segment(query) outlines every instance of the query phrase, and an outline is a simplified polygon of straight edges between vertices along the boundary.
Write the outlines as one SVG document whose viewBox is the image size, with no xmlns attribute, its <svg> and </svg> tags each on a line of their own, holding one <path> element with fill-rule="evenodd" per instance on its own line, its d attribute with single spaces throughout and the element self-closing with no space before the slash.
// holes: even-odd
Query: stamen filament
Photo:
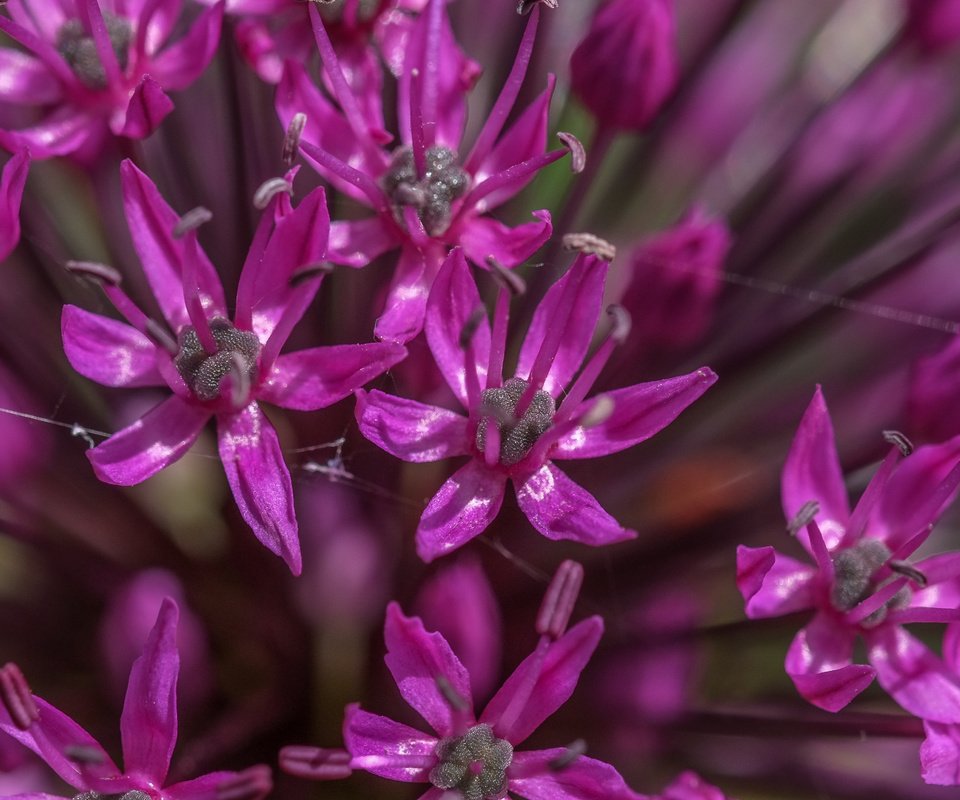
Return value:
<svg viewBox="0 0 960 800">
<path fill-rule="evenodd" d="M 835 575 L 835 568 L 821 531 L 815 519 L 811 519 L 806 526 L 809 542 L 823 580 L 828 583 L 832 583 Z"/>
<path fill-rule="evenodd" d="M 501 439 L 501 431 L 497 424 L 498 420 L 494 415 L 488 415 L 485 417 L 486 423 L 485 429 L 484 454 L 484 461 L 487 467 L 491 468 L 497 465 L 500 459 Z"/>
<path fill-rule="evenodd" d="M 96 48 L 99 59 L 103 67 L 108 87 L 116 87 L 120 83 L 121 75 L 119 63 L 108 33 L 101 9 L 97 0 L 78 0 L 77 4 L 81 17 L 88 26 Z"/>
<path fill-rule="evenodd" d="M 34 53 L 56 76 L 61 82 L 68 86 L 82 86 L 82 85 L 65 60 L 59 53 L 53 45 L 7 17 L 0 15 L 0 30 L 28 50 Z"/>
<path fill-rule="evenodd" d="M 486 388 L 491 388 L 502 385 L 503 381 L 502 372 L 506 346 L 509 317 L 510 292 L 502 286 L 498 291 L 495 303 L 490 349 L 486 380 Z"/>
<path fill-rule="evenodd" d="M 530 669 L 525 673 L 523 681 L 511 699 L 509 704 L 500 717 L 493 725 L 494 730 L 497 736 L 510 740 L 512 728 L 527 705 L 542 672 L 545 659 L 552 641 L 546 636 L 541 636 L 533 655 L 533 662 Z"/>
<path fill-rule="evenodd" d="M 486 208 L 480 205 L 481 200 L 496 190 L 508 184 L 522 180 L 567 155 L 569 150 L 562 148 L 539 155 L 513 165 L 497 173 L 492 174 L 471 190 L 465 197 L 463 201 L 463 207 L 475 207 L 482 212 Z"/>
<path fill-rule="evenodd" d="M 898 447 L 894 445 L 872 477 L 852 513 L 847 528 L 841 541 L 841 545 L 848 541 L 852 542 L 860 540 L 870 516 L 877 502 L 882 496 L 887 483 L 895 467 L 902 457 L 902 452 Z"/>
<path fill-rule="evenodd" d="M 209 325 L 203 306 L 198 282 L 200 258 L 196 230 L 191 228 L 184 235 L 184 259 L 182 276 L 184 301 L 192 324 L 196 331 L 199 340 L 205 351 L 210 355 L 215 354 L 219 349 Z"/>
<path fill-rule="evenodd" d="M 352 773 L 350 754 L 345 750 L 293 745 L 282 748 L 279 754 L 279 763 L 282 770 L 297 777 L 316 780 L 330 780 L 348 778 Z"/>
<path fill-rule="evenodd" d="M 846 621 L 851 624 L 858 624 L 887 604 L 898 592 L 906 586 L 908 582 L 906 578 L 899 578 L 881 587 L 872 595 L 863 600 L 845 615 Z"/>
<path fill-rule="evenodd" d="M 415 68 L 410 71 L 410 123 L 411 143 L 417 177 L 420 181 L 426 175 L 426 163 L 425 125 L 422 104 L 422 83 L 420 70 Z"/>
<path fill-rule="evenodd" d="M 39 711 L 26 680 L 18 666 L 12 662 L 4 665 L 0 670 L 0 700 L 7 711 L 14 725 L 21 730 L 26 730 L 39 719 Z"/>
<path fill-rule="evenodd" d="M 960 621 L 960 609 L 939 608 L 931 607 L 917 607 L 897 610 L 893 611 L 887 618 L 891 624 L 926 623 L 951 623 Z"/>
<path fill-rule="evenodd" d="M 379 212 L 387 213 L 389 206 L 389 200 L 377 183 L 366 174 L 350 166 L 326 151 L 307 141 L 301 141 L 300 149 L 323 170 L 328 170 L 347 182 L 355 186 L 365 194 L 370 202 L 373 209 Z"/>
<path fill-rule="evenodd" d="M 267 376 L 282 348 L 296 324 L 302 317 L 313 300 L 322 278 L 326 274 L 326 270 L 317 270 L 313 277 L 306 278 L 295 287 L 293 292 L 273 330 L 264 344 L 259 361 L 262 376 Z"/>
</svg>

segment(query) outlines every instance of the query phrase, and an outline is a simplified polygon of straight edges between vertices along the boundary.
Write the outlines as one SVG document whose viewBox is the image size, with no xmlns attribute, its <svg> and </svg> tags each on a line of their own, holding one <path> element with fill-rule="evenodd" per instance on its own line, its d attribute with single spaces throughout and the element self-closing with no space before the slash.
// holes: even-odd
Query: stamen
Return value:
<svg viewBox="0 0 960 800">
<path fill-rule="evenodd" d="M 14 725 L 21 730 L 26 730 L 39 719 L 39 710 L 24 676 L 18 666 L 12 662 L 4 665 L 0 670 L 0 698 Z"/>
<path fill-rule="evenodd" d="M 453 710 L 462 712 L 469 710 L 470 706 L 467 700 L 460 695 L 445 676 L 440 675 L 435 677 L 435 682 L 438 689 Z"/>
<path fill-rule="evenodd" d="M 905 561 L 895 559 L 891 559 L 887 563 L 890 569 L 894 572 L 908 578 L 922 588 L 928 586 L 928 580 L 925 574 L 911 564 Z"/>
<path fill-rule="evenodd" d="M 176 238 L 183 238 L 187 233 L 195 230 L 212 219 L 212 212 L 203 207 L 197 207 L 185 213 L 178 221 L 173 229 L 173 236 Z"/>
<path fill-rule="evenodd" d="M 247 403 L 250 393 L 252 383 L 248 364 L 238 352 L 234 351 L 230 354 L 231 358 L 230 370 L 221 381 L 221 397 L 223 393 L 223 385 L 228 382 L 232 406 L 237 409 L 243 408 Z"/>
<path fill-rule="evenodd" d="M 288 168 L 291 167 L 298 157 L 301 136 L 308 118 L 304 113 L 300 112 L 294 115 L 287 129 L 283 145 L 282 154 L 282 161 Z M 325 0 L 329 2 L 332 0 Z"/>
<path fill-rule="evenodd" d="M 265 765 L 257 765 L 242 771 L 231 777 L 224 780 L 216 787 L 215 800 L 262 800 L 272 789 L 272 778 L 270 768 Z"/>
<path fill-rule="evenodd" d="M 572 560 L 565 560 L 558 568 L 548 588 L 540 607 L 536 621 L 536 630 L 538 634 L 556 639 L 562 636 L 567 627 L 583 582 L 584 572 L 582 565 Z"/>
<path fill-rule="evenodd" d="M 81 766 L 88 765 L 99 765 L 104 763 L 104 753 L 91 745 L 77 744 L 72 744 L 64 747 L 64 754 L 68 759 Z"/>
<path fill-rule="evenodd" d="M 334 265 L 328 262 L 319 262 L 301 266 L 293 272 L 289 280 L 289 285 L 293 288 L 299 287 L 311 280 L 315 278 L 330 274 L 334 271 Z"/>
<path fill-rule="evenodd" d="M 819 503 L 813 499 L 803 504 L 792 519 L 787 523 L 786 530 L 789 535 L 794 536 L 802 529 L 806 527 L 816 516 L 820 510 Z"/>
<path fill-rule="evenodd" d="M 519 0 L 517 8 L 517 13 L 520 15 L 524 15 L 529 14 L 531 10 L 541 4 L 551 9 L 555 9 L 558 8 L 558 0 Z"/>
<path fill-rule="evenodd" d="M 581 756 L 587 752 L 587 746 L 585 740 L 581 738 L 576 740 L 568 745 L 565 753 L 551 760 L 548 764 L 549 769 L 556 772 L 564 770 L 568 767 Z"/>
<path fill-rule="evenodd" d="M 575 175 L 581 172 L 585 169 L 586 163 L 586 155 L 585 148 L 577 137 L 571 133 L 567 132 L 558 132 L 557 137 L 569 151 L 571 156 L 571 170 Z"/>
<path fill-rule="evenodd" d="M 882 435 L 885 441 L 898 448 L 904 457 L 908 456 L 914 451 L 914 446 L 904 434 L 898 431 L 890 430 L 888 431 L 883 431 Z"/>
<path fill-rule="evenodd" d="M 316 780 L 334 780 L 347 778 L 352 774 L 351 755 L 344 749 L 329 749 L 306 746 L 288 746 L 281 749 L 279 756 L 280 767 L 289 774 L 302 778 Z"/>
<path fill-rule="evenodd" d="M 562 237 L 562 247 L 567 251 L 578 252 L 591 255 L 595 255 L 608 262 L 612 262 L 617 254 L 615 246 L 603 239 L 591 233 L 569 233 Z"/>
<path fill-rule="evenodd" d="M 265 210 L 273 198 L 278 194 L 283 193 L 292 196 L 293 192 L 293 186 L 284 178 L 276 177 L 267 180 L 258 187 L 253 197 L 253 206 L 259 210 Z"/>
<path fill-rule="evenodd" d="M 204 309 L 200 293 L 199 280 L 200 264 L 199 247 L 195 228 L 207 220 L 203 218 L 205 209 L 194 209 L 181 218 L 174 230 L 174 236 L 184 236 L 184 256 L 181 276 L 184 302 L 195 333 L 207 354 L 212 356 L 217 353 L 219 348 Z"/>
<path fill-rule="evenodd" d="M 101 285 L 105 284 L 115 286 L 119 286 L 122 280 L 120 273 L 115 269 L 107 265 L 95 262 L 79 261 L 71 261 L 66 262 L 65 267 L 67 271 L 77 275 L 91 280 Z"/>
<path fill-rule="evenodd" d="M 464 324 L 459 337 L 459 344 L 460 348 L 466 350 L 470 345 L 475 334 L 481 323 L 486 317 L 486 311 L 481 305 L 472 312 L 470 316 Z"/>
<path fill-rule="evenodd" d="M 486 261 L 496 282 L 503 288 L 507 290 L 514 296 L 520 296 L 526 293 L 526 282 L 518 275 L 501 264 L 492 256 L 487 256 Z"/>
<path fill-rule="evenodd" d="M 629 313 L 623 306 L 617 304 L 613 304 L 608 307 L 606 311 L 612 322 L 609 337 L 617 344 L 622 344 L 627 338 L 631 329 L 632 323 Z"/>
</svg>

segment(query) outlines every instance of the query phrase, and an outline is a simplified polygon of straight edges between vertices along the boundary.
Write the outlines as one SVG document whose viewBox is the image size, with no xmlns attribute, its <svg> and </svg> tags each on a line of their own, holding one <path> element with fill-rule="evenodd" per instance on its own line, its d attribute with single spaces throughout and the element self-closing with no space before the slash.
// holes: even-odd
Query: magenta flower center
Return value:
<svg viewBox="0 0 960 800">
<path fill-rule="evenodd" d="M 518 415 L 518 405 L 529 387 L 528 381 L 514 377 L 506 381 L 502 387 L 491 388 L 481 392 L 479 413 L 480 417 L 476 435 L 476 447 L 481 453 L 485 452 L 489 419 L 494 419 L 500 434 L 499 461 L 506 466 L 515 465 L 524 458 L 543 433 L 551 426 L 556 409 L 554 399 L 544 390 L 535 391 L 527 406 Z"/>
<path fill-rule="evenodd" d="M 57 36 L 57 49 L 81 82 L 90 89 L 104 89 L 107 84 L 106 73 L 98 53 L 93 37 L 87 34 L 80 20 L 71 18 L 60 27 Z M 132 26 L 127 19 L 104 12 L 103 17 L 111 45 L 121 70 L 126 69 L 130 45 L 133 35 Z"/>
<path fill-rule="evenodd" d="M 884 543 L 876 539 L 866 539 L 842 551 L 833 557 L 835 576 L 830 596 L 831 603 L 838 611 L 848 612 L 872 594 L 881 585 L 875 574 L 890 560 L 891 553 Z M 864 619 L 861 624 L 865 627 L 872 627 L 882 622 L 890 609 L 902 608 L 909 603 L 911 591 L 905 586 L 894 597 L 872 614 Z"/>
<path fill-rule="evenodd" d="M 470 728 L 463 736 L 442 738 L 436 748 L 438 763 L 429 773 L 429 780 L 436 788 L 458 791 L 465 800 L 499 800 L 505 797 L 508 787 L 506 771 L 512 761 L 513 747 L 507 740 L 496 738 L 489 724 L 480 724 Z"/>
<path fill-rule="evenodd" d="M 395 213 L 402 222 L 403 207 L 414 207 L 429 236 L 438 236 L 445 232 L 450 223 L 452 203 L 466 191 L 470 182 L 469 174 L 458 165 L 454 151 L 438 145 L 427 149 L 424 154 L 424 168 L 422 176 L 418 172 L 414 154 L 410 148 L 399 148 L 394 152 L 390 166 L 382 179 L 384 190 L 393 203 Z"/>
<path fill-rule="evenodd" d="M 221 396 L 222 382 L 229 375 L 234 378 L 233 389 L 235 393 L 243 383 L 249 388 L 256 380 L 260 344 L 256 336 L 251 332 L 239 330 L 228 321 L 219 317 L 210 321 L 210 329 L 217 346 L 216 353 L 210 353 L 205 350 L 194 327 L 186 325 L 179 334 L 179 351 L 174 360 L 175 366 L 187 385 L 197 398 L 202 401 L 216 400 Z"/>
</svg>

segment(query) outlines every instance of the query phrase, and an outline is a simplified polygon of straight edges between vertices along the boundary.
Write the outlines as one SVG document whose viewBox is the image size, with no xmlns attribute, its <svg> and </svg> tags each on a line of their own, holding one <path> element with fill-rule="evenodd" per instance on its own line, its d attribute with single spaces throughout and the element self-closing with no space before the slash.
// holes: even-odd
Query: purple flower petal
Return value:
<svg viewBox="0 0 960 800">
<path fill-rule="evenodd" d="M 868 659 L 875 669 L 877 678 L 883 688 L 907 711 L 928 721 L 946 723 L 960 723 L 960 679 L 948 669 L 946 665 L 923 644 L 899 625 L 886 625 L 864 635 L 868 648 Z"/>
<path fill-rule="evenodd" d="M 381 716 L 362 711 L 355 703 L 346 709 L 343 734 L 345 745 L 354 762 L 353 766 L 388 779 L 406 782 L 427 782 L 430 770 L 436 761 L 435 749 L 439 740 L 410 727 Z"/>
<path fill-rule="evenodd" d="M 117 387 L 137 387 L 165 385 L 156 364 L 156 346 L 144 335 L 129 325 L 92 313 L 71 305 L 67 305 L 62 309 L 61 330 L 65 354 L 75 370 L 86 377 L 103 385 Z"/>
<path fill-rule="evenodd" d="M 706 783 L 695 773 L 689 771 L 683 773 L 669 786 L 665 790 L 660 800 L 726 800 L 724 794 L 718 789 Z"/>
<path fill-rule="evenodd" d="M 163 788 L 163 796 L 172 800 L 221 800 L 222 795 L 219 789 L 223 783 L 236 777 L 239 773 L 228 771 L 220 771 L 206 774 L 200 777 L 174 784 Z"/>
<path fill-rule="evenodd" d="M 562 327 L 562 337 L 555 357 L 547 375 L 543 389 L 557 398 L 578 370 L 589 348 L 601 310 L 607 263 L 595 258 L 578 258 L 565 275 L 550 288 L 536 309 L 519 354 L 516 373 L 520 378 L 529 376 L 548 331 Z M 575 280 L 577 287 L 571 299 L 569 312 L 563 313 L 565 288 Z"/>
<path fill-rule="evenodd" d="M 550 716 L 569 699 L 576 687 L 581 673 L 592 656 L 603 633 L 603 623 L 601 617 L 595 616 L 581 622 L 565 633 L 559 640 L 545 645 L 546 653 L 542 652 L 543 644 L 523 661 L 491 700 L 480 717 L 480 721 L 491 725 L 497 736 L 506 739 L 515 745 L 520 744 Z M 512 707 L 518 697 L 523 704 L 518 714 Z M 511 719 L 504 719 L 504 714 L 509 711 Z"/>
<path fill-rule="evenodd" d="M 781 479 L 782 504 L 786 520 L 792 520 L 803 505 L 810 501 L 816 501 L 820 508 L 817 521 L 829 549 L 833 549 L 841 539 L 850 515 L 847 494 L 836 449 L 832 423 L 821 391 L 818 386 L 793 440 Z M 806 529 L 797 532 L 798 539 L 810 550 Z"/>
<path fill-rule="evenodd" d="M 471 446 L 466 417 L 448 410 L 374 390 L 370 392 L 357 391 L 356 419 L 362 434 L 380 448 L 397 457 L 414 463 L 435 461 L 445 458 L 469 454 Z"/>
<path fill-rule="evenodd" d="M 582 755 L 561 770 L 551 768 L 551 763 L 566 756 L 568 751 L 564 748 L 554 749 L 515 753 L 508 771 L 510 791 L 529 800 L 644 800 L 644 796 L 631 790 L 617 770 L 609 764 Z"/>
<path fill-rule="evenodd" d="M 260 387 L 258 395 L 261 399 L 284 408 L 300 410 L 313 410 L 329 406 L 349 395 L 369 381 L 382 374 L 406 357 L 406 350 L 403 346 L 390 342 L 374 343 L 313 348 L 280 356 L 275 363 L 267 382 Z"/>
<path fill-rule="evenodd" d="M 217 415 L 219 453 L 235 500 L 242 516 L 260 542 L 272 552 L 284 559 L 293 574 L 299 576 L 301 569 L 301 557 L 291 480 L 275 430 L 256 403 L 252 402 L 238 413 Z"/>
<path fill-rule="evenodd" d="M 196 80 L 210 63 L 219 43 L 225 4 L 221 1 L 206 10 L 198 16 L 187 33 L 174 44 L 167 48 L 154 59 L 149 72 L 165 89 L 174 91 L 186 88 Z"/>
<path fill-rule="evenodd" d="M 157 620 L 148 637 L 142 654 L 132 666 L 120 724 L 125 768 L 126 773 L 146 776 L 157 785 L 162 786 L 165 781 L 178 733 L 176 692 L 180 661 L 176 641 L 178 610 L 176 604 L 169 598 L 165 598 L 158 613 Z"/>
<path fill-rule="evenodd" d="M 149 75 L 144 75 L 129 99 L 125 115 L 116 118 L 117 122 L 111 121 L 111 127 L 115 134 L 135 139 L 147 138 L 174 108 L 173 103 L 164 91 L 163 87 Z"/>
<path fill-rule="evenodd" d="M 535 528 L 546 537 L 554 540 L 571 539 L 593 547 L 628 540 L 636 537 L 636 531 L 624 528 L 602 508 L 593 496 L 549 461 L 548 462 L 520 482 L 515 479 L 516 495 L 519 506 Z"/>
<path fill-rule="evenodd" d="M 75 110 L 59 109 L 35 125 L 17 130 L 0 130 L 0 146 L 11 151 L 28 149 L 34 159 L 43 159 L 75 152 L 96 137 L 103 135 L 106 129 L 103 123 Z"/>
<path fill-rule="evenodd" d="M 117 791 L 121 773 L 108 754 L 92 736 L 72 719 L 36 695 L 34 699 L 39 711 L 39 719 L 25 731 L 12 724 L 4 708 L 0 704 L 0 729 L 41 757 L 57 775 L 70 785 L 79 789 L 93 789 L 108 792 Z M 81 762 L 69 757 L 68 752 L 75 748 L 80 748 L 94 756 L 96 760 L 88 759 Z"/>
<path fill-rule="evenodd" d="M 455 719 L 473 721 L 473 706 L 469 674 L 440 633 L 427 633 L 420 618 L 405 616 L 397 603 L 391 603 L 387 609 L 384 634 L 387 651 L 385 661 L 401 694 L 410 706 L 420 714 L 440 736 L 450 736 L 456 729 Z M 446 681 L 448 693 L 451 689 L 466 705 L 462 708 L 455 708 L 451 703 L 451 699 L 439 685 L 439 681 Z"/>
<path fill-rule="evenodd" d="M 436 277 L 427 302 L 424 326 L 427 341 L 436 363 L 448 385 L 464 407 L 470 408 L 476 397 L 471 398 L 468 382 L 473 381 L 474 393 L 486 386 L 486 371 L 489 360 L 491 335 L 485 308 L 462 250 L 458 248 L 451 251 Z M 468 347 L 464 346 L 464 331 L 478 312 L 482 315 L 478 324 L 474 326 Z"/>
<path fill-rule="evenodd" d="M 925 721 L 924 726 L 926 737 L 920 748 L 921 773 L 925 783 L 937 785 L 960 785 L 960 725 Z"/>
<path fill-rule="evenodd" d="M 13 250 L 20 238 L 20 227 L 19 216 L 22 196 L 29 168 L 30 158 L 27 151 L 19 151 L 4 165 L 0 179 L 0 260 L 4 259 Z M 0 64 L 0 70 L 4 65 Z"/>
<path fill-rule="evenodd" d="M 490 470 L 474 458 L 448 479 L 433 497 L 421 517 L 416 534 L 417 553 L 425 562 L 429 562 L 462 546 L 485 530 L 493 521 L 500 509 L 504 494 L 506 478 L 503 474 Z"/>
<path fill-rule="evenodd" d="M 717 379 L 716 374 L 706 366 L 697 371 L 675 378 L 631 386 L 604 393 L 613 403 L 613 411 L 603 422 L 588 428 L 579 427 L 558 442 L 556 450 L 551 453 L 552 458 L 589 458 L 621 451 L 653 436 L 675 420 L 679 414 L 700 397 Z"/>
<path fill-rule="evenodd" d="M 479 265 L 486 265 L 489 256 L 505 267 L 514 267 L 524 262 L 547 241 L 552 233 L 552 225 L 550 213 L 545 210 L 531 212 L 538 221 L 525 223 L 512 228 L 488 216 L 471 216 L 461 227 L 459 233 L 459 242 L 470 261 Z"/>
<path fill-rule="evenodd" d="M 98 478 L 107 483 L 126 486 L 138 484 L 183 456 L 196 439 L 200 431 L 211 415 L 210 411 L 172 395 L 155 407 L 143 417 L 92 449 L 86 452 Z"/>
<path fill-rule="evenodd" d="M 125 213 L 134 246 L 140 258 L 145 275 L 165 317 L 173 330 L 178 331 L 190 321 L 185 305 L 181 275 L 184 258 L 184 240 L 173 238 L 173 229 L 180 218 L 162 198 L 154 183 L 129 160 L 120 165 Z M 226 316 L 226 306 L 222 286 L 216 272 L 199 246 L 198 280 L 201 302 L 210 315 Z"/>
<path fill-rule="evenodd" d="M 0 102 L 21 105 L 44 105 L 58 102 L 62 94 L 61 86 L 52 73 L 39 59 L 8 47 L 2 47 L 0 51 L 0 74 L 4 75 L 4 80 L 0 85 Z"/>
<path fill-rule="evenodd" d="M 747 616 L 752 619 L 779 616 L 813 607 L 815 602 L 813 581 L 817 573 L 813 567 L 781 554 L 771 547 L 754 548 L 739 546 L 737 552 L 737 585 L 744 598 Z"/>
<path fill-rule="evenodd" d="M 364 267 L 380 255 L 399 245 L 393 233 L 378 216 L 365 219 L 331 222 L 327 258 L 334 263 L 354 267 Z"/>
<path fill-rule="evenodd" d="M 855 633 L 852 629 L 840 626 L 824 614 L 818 613 L 809 624 L 798 632 L 790 646 L 786 659 L 786 670 L 801 695 L 814 705 L 829 711 L 839 711 L 872 682 L 875 672 L 872 667 L 851 664 Z"/>
<path fill-rule="evenodd" d="M 375 326 L 375 335 L 379 340 L 393 341 L 403 344 L 415 337 L 422 329 L 429 287 L 429 279 L 427 275 L 427 256 L 415 248 L 407 246 L 402 249 L 388 294 L 383 314 L 377 319 Z"/>
</svg>

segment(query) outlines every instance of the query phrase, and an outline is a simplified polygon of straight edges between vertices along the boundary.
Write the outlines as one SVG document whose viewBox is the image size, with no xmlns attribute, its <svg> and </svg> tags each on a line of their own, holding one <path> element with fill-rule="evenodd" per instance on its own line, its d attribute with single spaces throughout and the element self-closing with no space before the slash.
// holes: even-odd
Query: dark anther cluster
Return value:
<svg viewBox="0 0 960 800">
<path fill-rule="evenodd" d="M 890 551 L 884 543 L 876 539 L 868 538 L 851 547 L 840 552 L 833 559 L 835 575 L 834 583 L 831 593 L 831 602 L 839 611 L 849 611 L 869 596 L 877 586 L 875 575 L 891 556 Z M 863 626 L 870 627 L 877 624 L 886 616 L 888 609 L 901 607 L 909 601 L 910 590 L 905 587 L 885 605 L 863 620 Z"/>
<path fill-rule="evenodd" d="M 384 188 L 400 212 L 404 206 L 411 206 L 416 209 L 427 233 L 433 236 L 441 235 L 449 225 L 452 203 L 465 192 L 469 185 L 469 176 L 457 163 L 455 153 L 448 148 L 441 146 L 432 146 L 425 151 L 425 170 L 422 177 L 418 176 L 413 152 L 408 147 L 395 150 L 390 167 L 383 179 Z"/>
<path fill-rule="evenodd" d="M 439 762 L 430 772 L 429 779 L 436 788 L 460 791 L 465 800 L 499 800 L 506 796 L 507 786 L 506 771 L 512 760 L 513 748 L 509 742 L 495 737 L 490 725 L 480 724 L 468 730 L 463 736 L 443 738 L 438 744 L 436 752 Z"/>
<path fill-rule="evenodd" d="M 501 434 L 500 463 L 509 466 L 516 464 L 525 457 L 534 444 L 551 425 L 556 409 L 554 399 L 545 391 L 537 390 L 522 415 L 518 418 L 516 412 L 518 403 L 529 386 L 527 381 L 515 377 L 505 381 L 502 387 L 487 389 L 481 395 L 480 416 L 476 437 L 476 448 L 483 453 L 486 442 L 487 419 L 492 417 L 496 422 Z"/>
<path fill-rule="evenodd" d="M 239 364 L 251 382 L 255 381 L 260 344 L 254 333 L 239 330 L 224 318 L 215 318 L 210 323 L 210 328 L 218 348 L 216 353 L 208 354 L 201 343 L 194 327 L 186 325 L 179 334 L 180 350 L 174 361 L 177 370 L 198 399 L 205 401 L 216 400 L 220 395 L 220 383 Z"/>
<path fill-rule="evenodd" d="M 106 85 L 106 72 L 98 54 L 94 38 L 87 34 L 80 20 L 71 18 L 60 27 L 57 37 L 57 49 L 83 84 L 92 89 L 103 89 Z M 127 67 L 129 49 L 133 33 L 129 20 L 104 12 L 104 21 L 112 48 L 117 58 L 121 71 Z"/>
</svg>

